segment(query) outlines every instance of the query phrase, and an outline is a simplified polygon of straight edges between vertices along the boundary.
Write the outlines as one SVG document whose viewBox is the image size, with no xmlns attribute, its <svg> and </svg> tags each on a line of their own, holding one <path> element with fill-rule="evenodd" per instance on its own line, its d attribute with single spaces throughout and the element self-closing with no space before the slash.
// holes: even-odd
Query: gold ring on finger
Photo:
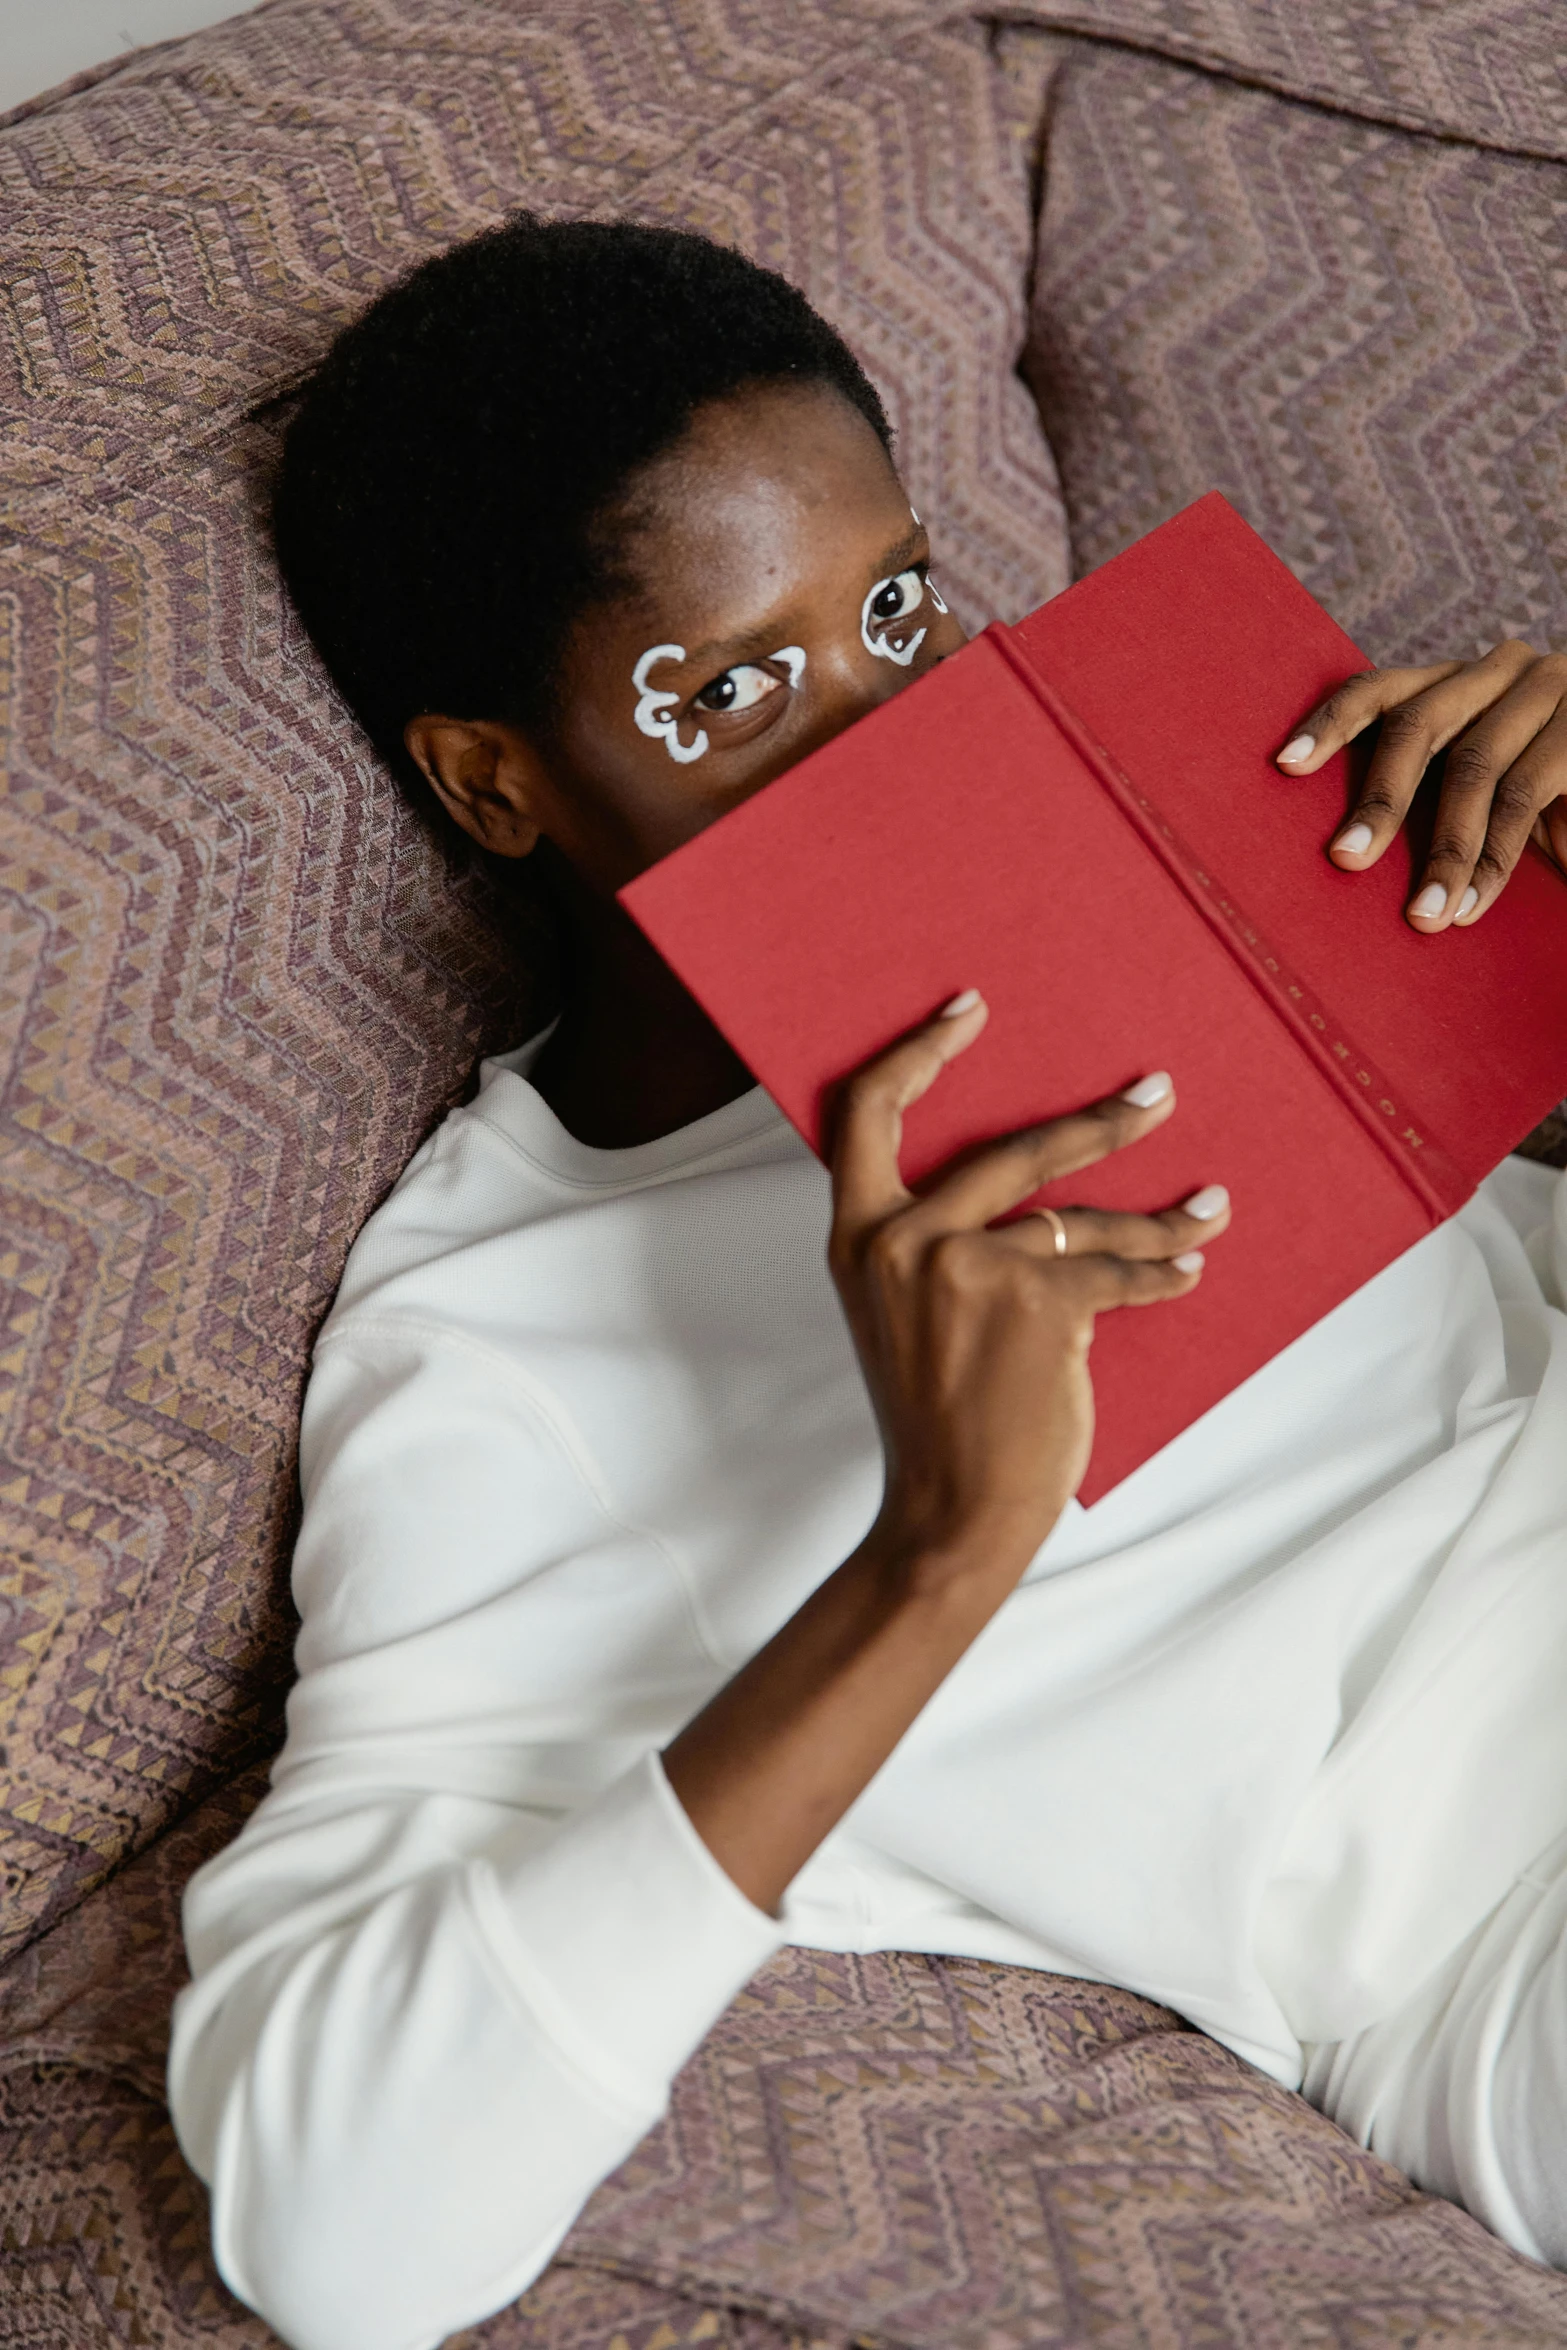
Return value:
<svg viewBox="0 0 1567 2350">
<path fill-rule="evenodd" d="M 1050 1225 L 1054 1236 L 1054 1255 L 1058 1258 L 1066 1257 L 1068 1250 L 1068 1237 L 1064 1221 L 1058 1212 L 1047 1206 L 1035 1212 Z"/>
</svg>

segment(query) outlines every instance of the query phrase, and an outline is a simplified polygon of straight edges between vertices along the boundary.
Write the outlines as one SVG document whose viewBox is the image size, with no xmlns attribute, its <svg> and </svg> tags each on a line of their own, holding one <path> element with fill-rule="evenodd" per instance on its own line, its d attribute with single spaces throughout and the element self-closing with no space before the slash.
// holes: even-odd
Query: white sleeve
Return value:
<svg viewBox="0 0 1567 2350">
<path fill-rule="evenodd" d="M 235 1920 L 264 1909 L 276 1921 L 242 1938 L 180 1996 L 170 2063 L 170 2100 L 184 2152 L 211 2184 L 215 2256 L 227 2284 L 298 2350 L 422 2350 L 506 2304 L 536 2277 L 589 2194 L 661 2115 L 673 2075 L 747 1978 L 783 1941 L 779 1924 L 754 1909 L 716 1866 L 651 1758 L 541 1842 L 537 1823 L 504 1814 L 483 1857 L 418 1868 L 425 1847 L 445 1842 L 441 1799 L 290 1819 L 288 1807 L 197 1879 L 188 1908 L 188 1936 L 198 1956 Z M 279 1902 L 292 1863 L 300 1882 L 298 1906 Z"/>
<path fill-rule="evenodd" d="M 176 2005 L 169 2095 L 183 2151 L 211 2187 L 215 2257 L 226 2282 L 297 2350 L 422 2350 L 501 2307 L 534 2280 L 591 2191 L 661 2115 L 673 2075 L 747 1978 L 783 1943 L 783 1926 L 754 1908 L 711 1858 L 650 1754 L 565 1819 L 502 1801 L 316 1765 L 283 1777 L 235 1843 L 199 1873 L 186 1895 L 186 1933 L 194 1980 Z M 382 1418 L 400 1451 L 441 1442 L 416 1378 L 383 1378 L 377 1410 L 345 1379 L 342 1457 Z M 379 1488 L 358 1475 L 346 1503 L 363 1539 L 402 1540 L 373 1499 Z M 470 1436 L 478 1402 L 457 1398 Z"/>
</svg>

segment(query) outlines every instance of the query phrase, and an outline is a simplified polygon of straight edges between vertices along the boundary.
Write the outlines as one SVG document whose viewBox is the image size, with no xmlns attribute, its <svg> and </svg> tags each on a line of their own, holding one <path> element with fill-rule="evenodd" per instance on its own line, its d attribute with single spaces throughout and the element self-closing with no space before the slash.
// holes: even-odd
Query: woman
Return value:
<svg viewBox="0 0 1567 2350">
<path fill-rule="evenodd" d="M 502 2306 L 537 2274 L 593 2186 L 656 2119 L 675 2071 L 746 1977 L 783 1942 L 968 1953 L 1116 1980 L 1173 2005 L 1539 2257 L 1567 2261 L 1567 1944 L 1566 1319 L 1554 1302 L 1567 1221 L 1555 1176 L 1511 1162 L 1467 1208 L 1092 1510 L 1073 1502 L 1091 1441 L 1094 1317 L 1135 1304 L 1178 1312 L 1229 1216 L 1221 1181 L 1145 1215 L 1066 1213 L 992 1228 L 1008 1208 L 1177 1113 L 1168 1074 L 977 1155 L 913 1198 L 898 1175 L 900 1114 L 982 1030 L 986 1006 L 962 994 L 845 1087 L 829 1178 L 614 905 L 615 888 L 959 646 L 873 390 L 839 339 L 778 279 L 695 237 L 522 219 L 417 271 L 340 339 L 292 428 L 277 497 L 278 552 L 304 619 L 351 705 L 396 765 L 489 853 L 528 860 L 561 926 L 565 994 L 558 1024 L 488 1068 L 360 1237 L 320 1344 L 303 1420 L 299 1679 L 271 1797 L 191 1889 L 170 2090 L 184 2149 L 210 2183 L 222 2273 L 299 2350 L 413 2350 Z M 1456 739 L 1432 858 L 1408 912 L 1427 931 L 1480 918 L 1567 781 L 1562 664 L 1505 645 L 1482 661 L 1352 681 L 1280 755 L 1302 773 L 1383 714 L 1364 799 L 1330 851 L 1353 870 L 1385 849 L 1433 748 Z"/>
</svg>

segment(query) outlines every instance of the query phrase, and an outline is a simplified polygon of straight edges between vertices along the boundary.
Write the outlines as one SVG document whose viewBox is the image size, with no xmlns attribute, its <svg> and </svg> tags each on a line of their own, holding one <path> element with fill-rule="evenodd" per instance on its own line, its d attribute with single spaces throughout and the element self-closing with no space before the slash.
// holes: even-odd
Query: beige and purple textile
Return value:
<svg viewBox="0 0 1567 2350">
<path fill-rule="evenodd" d="M 331 694 L 279 593 L 260 529 L 266 467 L 290 391 L 339 325 L 405 265 L 525 201 L 552 213 L 623 211 L 711 230 L 784 270 L 848 333 L 889 399 L 909 480 L 964 618 L 1021 612 L 1210 485 L 1225 490 L 1377 659 L 1469 650 L 1498 629 L 1567 646 L 1567 83 L 1551 0 L 798 0 L 272 0 L 235 24 L 116 64 L 0 123 L 0 1885 L 0 2346 L 266 2341 L 212 2277 L 202 2197 L 174 2152 L 158 2089 L 180 1882 L 254 1801 L 287 1684 L 294 1426 L 309 1344 L 355 1230 L 488 1045 L 515 1039 L 530 1012 L 516 916 L 407 813 Z M 670 2119 L 594 2201 L 549 2276 L 482 2339 L 549 2350 L 904 2344 L 910 2349 L 1567 2343 L 1567 2285 L 1516 2260 L 1170 2017 L 1124 1995 L 976 1965 L 793 1956 L 760 1977 L 682 2078 Z"/>
</svg>

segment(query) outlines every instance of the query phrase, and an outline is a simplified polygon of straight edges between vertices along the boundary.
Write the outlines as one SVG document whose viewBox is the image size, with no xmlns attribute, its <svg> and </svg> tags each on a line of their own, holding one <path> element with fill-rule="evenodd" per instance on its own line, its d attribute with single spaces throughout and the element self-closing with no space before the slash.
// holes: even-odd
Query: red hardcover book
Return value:
<svg viewBox="0 0 1567 2350">
<path fill-rule="evenodd" d="M 1406 838 L 1367 875 L 1341 874 L 1323 852 L 1352 790 L 1345 757 L 1304 782 L 1281 775 L 1274 754 L 1312 703 L 1369 662 L 1223 499 L 1210 494 L 1013 628 L 999 624 L 627 887 L 623 903 L 814 1148 L 832 1085 L 963 987 L 979 986 L 991 1006 L 987 1030 L 907 1119 L 903 1172 L 914 1182 L 964 1147 L 1118 1090 L 1156 1067 L 1175 1073 L 1178 1114 L 1145 1142 L 1040 1196 L 1053 1203 L 1158 1208 L 1213 1180 L 1229 1184 L 1235 1215 L 1196 1294 L 1170 1310 L 1105 1317 L 1095 1339 L 1098 1434 L 1082 1499 L 1101 1496 L 1459 1206 L 1567 1089 L 1567 887 L 1545 857 L 1528 850 L 1501 900 L 1477 927 L 1423 939 L 1403 919 L 1414 853 Z"/>
</svg>

